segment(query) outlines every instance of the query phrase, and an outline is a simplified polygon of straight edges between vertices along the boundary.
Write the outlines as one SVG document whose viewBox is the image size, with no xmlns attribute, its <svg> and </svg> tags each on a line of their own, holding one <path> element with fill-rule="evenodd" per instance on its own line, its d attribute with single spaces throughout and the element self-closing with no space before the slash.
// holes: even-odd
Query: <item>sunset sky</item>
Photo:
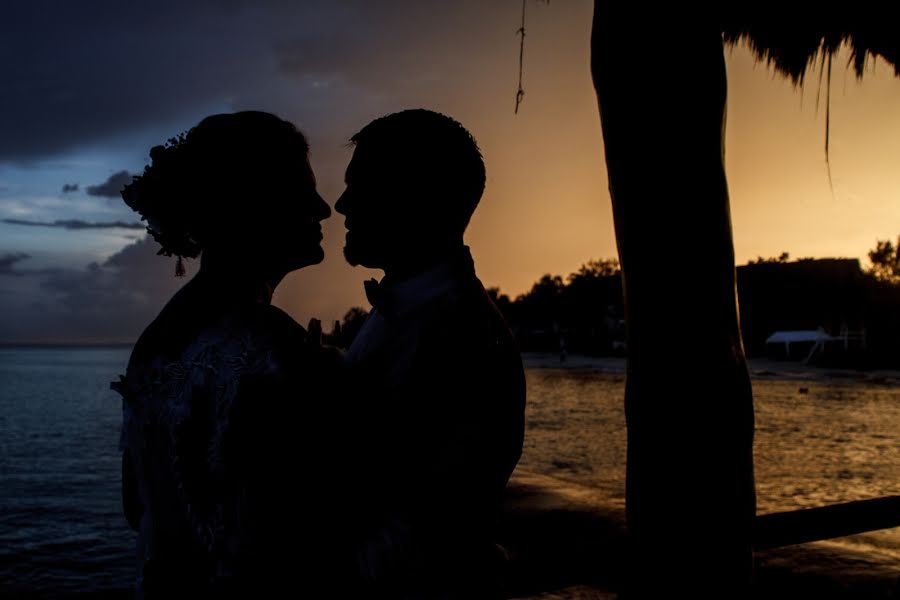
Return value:
<svg viewBox="0 0 900 600">
<path fill-rule="evenodd" d="M 321 195 L 333 205 L 343 188 L 343 173 L 351 153 L 345 141 L 372 118 L 407 108 L 427 107 L 460 120 L 478 140 L 488 168 L 487 190 L 467 235 L 482 282 L 515 296 L 545 273 L 568 274 L 591 258 L 613 257 L 616 253 L 598 113 L 589 68 L 591 0 L 529 1 L 525 58 L 525 100 L 517 116 L 513 112 L 518 71 L 519 0 L 439 2 L 339 0 L 311 2 L 218 0 L 182 3 L 165 0 L 151 3 L 36 1 L 9 6 L 0 25 L 0 63 L 4 77 L 0 103 L 0 342 L 96 342 L 133 340 L 181 282 L 173 278 L 174 260 L 158 257 L 140 229 L 97 225 L 138 221 L 118 197 L 116 174 L 141 172 L 150 147 L 218 112 L 252 109 L 270 111 L 296 123 L 309 137 Z M 831 88 L 831 189 L 825 161 L 825 89 L 816 108 L 818 73 L 799 91 L 741 48 L 726 51 L 729 91 L 726 155 L 737 263 L 760 256 L 864 258 L 879 239 L 897 239 L 900 229 L 900 81 L 882 61 L 872 61 L 862 83 L 845 67 L 846 55 L 837 57 Z M 276 293 L 276 303 L 303 323 L 312 315 L 331 322 L 355 305 L 367 307 L 360 282 L 379 273 L 350 268 L 342 260 L 343 219 L 335 214 L 324 226 L 326 262 L 289 276 Z M 661 107 L 669 94 L 690 91 L 659 89 Z"/>
</svg>

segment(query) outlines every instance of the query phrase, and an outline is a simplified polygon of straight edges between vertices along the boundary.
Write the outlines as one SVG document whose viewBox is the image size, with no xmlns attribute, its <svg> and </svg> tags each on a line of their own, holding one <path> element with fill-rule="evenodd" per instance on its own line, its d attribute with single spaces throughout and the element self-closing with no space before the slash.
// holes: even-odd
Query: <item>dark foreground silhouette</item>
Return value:
<svg viewBox="0 0 900 600">
<path fill-rule="evenodd" d="M 186 134 L 151 150 L 152 164 L 123 191 L 123 199 L 148 222 L 148 230 L 162 246 L 160 253 L 184 259 L 203 254 L 199 273 L 177 293 L 142 334 L 133 351 L 125 376 L 113 386 L 123 395 L 123 498 L 126 517 L 138 534 L 136 590 L 139 597 L 174 598 L 204 595 L 238 596 L 283 588 L 299 577 L 313 584 L 325 565 L 339 564 L 329 548 L 336 520 L 326 517 L 341 508 L 305 487 L 302 479 L 311 479 L 327 490 L 330 475 L 311 458 L 322 449 L 310 425 L 324 402 L 321 387 L 339 362 L 314 346 L 305 330 L 269 303 L 275 288 L 287 272 L 322 261 L 320 223 L 331 211 L 316 191 L 305 138 L 289 123 L 262 112 L 210 116 Z"/>
</svg>

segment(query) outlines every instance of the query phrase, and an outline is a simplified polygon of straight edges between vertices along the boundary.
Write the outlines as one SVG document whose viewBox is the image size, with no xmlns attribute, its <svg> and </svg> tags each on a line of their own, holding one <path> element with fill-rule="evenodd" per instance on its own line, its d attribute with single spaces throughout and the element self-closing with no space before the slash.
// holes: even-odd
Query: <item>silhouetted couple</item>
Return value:
<svg viewBox="0 0 900 600">
<path fill-rule="evenodd" d="M 334 206 L 347 219 L 346 258 L 350 264 L 384 270 L 384 279 L 365 283 L 373 310 L 346 354 L 319 344 L 319 331 L 307 331 L 270 303 L 273 291 L 288 272 L 322 261 L 320 222 L 332 212 L 317 192 L 305 137 L 291 124 L 264 112 L 209 116 L 189 132 L 151 150 L 152 164 L 122 192 L 126 203 L 141 214 L 164 255 L 202 259 L 199 271 L 170 301 L 135 345 L 126 375 L 114 386 L 123 394 L 123 498 L 127 520 L 138 533 L 138 595 L 149 598 L 198 597 L 484 598 L 498 596 L 503 551 L 494 544 L 492 527 L 506 483 L 522 451 L 525 392 L 521 360 L 508 328 L 478 279 L 463 234 L 484 190 L 485 168 L 475 140 L 457 121 L 427 110 L 410 110 L 376 119 L 351 138 L 355 149 L 346 173 L 346 190 Z"/>
</svg>

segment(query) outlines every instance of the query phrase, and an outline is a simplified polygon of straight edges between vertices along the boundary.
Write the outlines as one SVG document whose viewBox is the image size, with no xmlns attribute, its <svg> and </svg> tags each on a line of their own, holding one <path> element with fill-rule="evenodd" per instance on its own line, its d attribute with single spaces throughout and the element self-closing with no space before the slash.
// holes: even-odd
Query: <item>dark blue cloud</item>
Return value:
<svg viewBox="0 0 900 600">
<path fill-rule="evenodd" d="M 0 70 L 5 80 L 0 99 L 0 162 L 28 162 L 137 132 L 189 126 L 214 111 L 250 108 L 300 115 L 317 128 L 340 129 L 340 140 L 357 130 L 341 121 L 348 109 L 371 113 L 359 104 L 406 91 L 439 87 L 443 74 L 459 74 L 472 66 L 471 56 L 489 52 L 475 34 L 460 40 L 460 32 L 474 33 L 507 21 L 514 33 L 516 9 L 511 5 L 464 0 L 451 3 L 414 0 L 371 2 L 360 0 L 261 1 L 223 0 L 124 2 L 117 0 L 87 0 L 80 2 L 33 1 L 9 3 L 0 22 Z M 511 38 L 498 31 L 490 37 L 500 45 L 509 45 Z"/>
<path fill-rule="evenodd" d="M 0 102 L 0 162 L 30 162 L 132 132 L 198 120 L 216 106 L 221 107 L 230 99 L 239 100 L 249 90 L 267 87 L 275 71 L 274 46 L 284 39 L 297 38 L 317 29 L 335 10 L 328 1 L 248 3 L 204 0 L 187 2 L 160 0 L 151 3 L 92 0 L 81 2 L 55 2 L 36 0 L 6 4 L 0 24 L 0 68 L 4 81 Z"/>
<path fill-rule="evenodd" d="M 104 182 L 100 184 L 87 186 L 86 191 L 88 195 L 120 199 L 122 188 L 131 183 L 133 176 L 125 170 L 116 172 L 112 175 Z"/>
<path fill-rule="evenodd" d="M 36 275 L 16 278 L 20 284 L 0 291 L 0 312 L 9 318 L 0 319 L 0 343 L 31 341 L 66 343 L 90 341 L 133 342 L 142 330 L 158 313 L 166 302 L 188 278 L 174 278 L 174 261 L 157 255 L 159 247 L 152 239 L 145 238 L 125 247 L 102 263 L 94 262 L 81 269 L 60 269 L 28 272 L 12 270 L 13 265 L 28 257 L 20 253 L 0 257 L 0 275 L 11 269 L 11 274 Z"/>
<path fill-rule="evenodd" d="M 61 228 L 69 230 L 104 229 L 113 229 L 117 228 L 126 229 L 145 229 L 146 226 L 137 222 L 125 222 L 121 221 L 103 222 L 89 222 L 75 219 L 63 220 L 57 220 L 52 222 L 30 221 L 30 220 L 6 218 L 7 219 L 0 219 L 0 222 L 8 224 L 34 227 Z"/>
<path fill-rule="evenodd" d="M 0 255 L 0 276 L 9 275 L 19 276 L 23 274 L 23 272 L 15 270 L 14 268 L 16 264 L 24 260 L 31 258 L 27 253 L 16 252 L 14 253 L 8 253 L 4 255 Z"/>
</svg>

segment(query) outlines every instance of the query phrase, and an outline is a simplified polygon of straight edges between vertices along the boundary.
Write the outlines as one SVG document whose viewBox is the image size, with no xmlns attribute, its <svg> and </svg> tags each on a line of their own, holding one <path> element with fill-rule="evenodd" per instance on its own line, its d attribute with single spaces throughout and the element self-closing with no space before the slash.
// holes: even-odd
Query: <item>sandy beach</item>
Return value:
<svg viewBox="0 0 900 600">
<path fill-rule="evenodd" d="M 622 585 L 625 531 L 624 504 L 593 489 L 544 475 L 518 470 L 510 483 L 500 529 L 500 540 L 511 556 L 510 585 L 513 598 L 532 600 L 542 599 L 605 600 L 615 598 Z M 827 541 L 822 541 L 764 551 L 756 554 L 756 576 L 753 598 L 806 598 L 858 600 L 899 598 L 900 594 L 900 565 L 887 557 L 854 551 Z M 672 589 L 672 598 L 687 594 L 686 590 Z M 677 541 L 673 541 L 673 550 L 677 550 Z"/>
<path fill-rule="evenodd" d="M 763 358 L 752 358 L 747 360 L 752 379 L 795 379 L 799 380 L 820 379 L 843 380 L 900 386 L 900 370 L 866 370 L 824 367 L 792 361 L 780 361 Z M 626 359 L 618 357 L 597 357 L 575 354 L 568 354 L 563 361 L 558 353 L 524 352 L 522 358 L 525 368 L 538 369 L 559 369 L 616 374 L 626 374 Z M 698 364 L 696 368 L 701 369 L 702 365 Z"/>
</svg>

